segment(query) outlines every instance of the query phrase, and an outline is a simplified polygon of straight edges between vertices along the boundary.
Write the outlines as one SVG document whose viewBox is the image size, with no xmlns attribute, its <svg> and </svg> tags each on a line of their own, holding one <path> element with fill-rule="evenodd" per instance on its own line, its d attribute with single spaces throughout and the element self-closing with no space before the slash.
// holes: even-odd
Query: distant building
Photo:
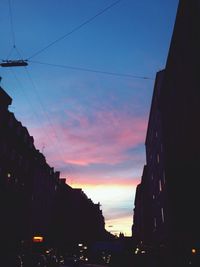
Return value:
<svg viewBox="0 0 200 267">
<path fill-rule="evenodd" d="M 146 156 L 147 162 L 141 183 L 138 187 L 135 202 L 135 209 L 133 235 L 135 234 L 139 242 L 144 241 L 156 252 L 158 257 L 162 263 L 160 266 L 183 266 L 183 264 L 193 264 L 196 259 L 193 254 L 196 250 L 200 249 L 200 218 L 198 214 L 200 198 L 199 195 L 200 155 L 200 126 L 199 122 L 200 114 L 200 44 L 200 4 L 199 0 L 187 1 L 189 0 L 180 0 L 175 23 L 165 70 L 157 73 L 154 89 L 147 133 L 146 142 Z M 148 222 L 147 229 L 143 226 Z M 137 226 L 140 221 L 141 225 Z"/>
<path fill-rule="evenodd" d="M 99 204 L 93 203 L 91 199 L 89 199 L 81 189 L 73 188 L 66 184 L 65 179 L 61 178 L 58 188 L 58 193 L 56 198 L 54 210 L 55 212 L 54 216 L 54 220 L 52 226 L 53 232 L 52 230 L 55 246 L 61 249 L 66 248 L 70 249 L 79 244 L 79 243 L 88 244 L 95 241 L 103 240 L 107 240 L 104 218 Z"/>
</svg>

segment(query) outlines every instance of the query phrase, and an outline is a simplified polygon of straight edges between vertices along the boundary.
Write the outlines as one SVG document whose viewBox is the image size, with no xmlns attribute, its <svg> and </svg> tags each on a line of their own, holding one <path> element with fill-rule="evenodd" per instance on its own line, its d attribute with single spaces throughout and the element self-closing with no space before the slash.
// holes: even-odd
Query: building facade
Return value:
<svg viewBox="0 0 200 267">
<path fill-rule="evenodd" d="M 151 250 L 152 244 L 157 247 L 162 247 L 166 241 L 168 230 L 168 201 L 165 168 L 165 153 L 163 141 L 162 118 L 160 107 L 160 95 L 165 71 L 163 70 L 157 73 L 152 100 L 145 145 L 146 151 L 146 164 L 144 167 L 141 182 L 137 187 L 136 192 L 134 214 L 134 220 L 133 235 L 137 239 L 137 243 Z"/>
<path fill-rule="evenodd" d="M 172 37 L 165 70 L 157 73 L 154 89 L 146 139 L 146 186 L 142 178 L 139 188 L 147 188 L 142 190 L 138 189 L 138 193 L 135 200 L 135 210 L 137 210 L 140 204 L 144 209 L 145 206 L 141 199 L 149 199 L 148 203 L 150 214 L 148 214 L 149 227 L 147 233 L 143 231 L 142 234 L 135 228 L 138 240 L 148 239 L 162 262 L 159 266 L 186 266 L 193 265 L 198 266 L 197 260 L 199 256 L 200 242 L 200 219 L 198 215 L 199 203 L 200 202 L 198 186 L 200 171 L 200 126 L 198 122 L 200 115 L 200 49 L 200 0 L 195 0 L 191 1 L 185 0 L 180 0 L 179 3 Z M 146 221 L 144 214 L 136 212 L 135 218 L 136 226 L 138 220 Z"/>
<path fill-rule="evenodd" d="M 49 166 L 43 154 L 35 148 L 33 137 L 29 135 L 28 130 L 16 119 L 14 115 L 8 108 L 12 101 L 9 95 L 0 86 L 0 208 L 1 218 L 0 222 L 1 236 L 1 250 L 7 253 L 34 249 L 34 245 L 32 241 L 34 236 L 38 236 L 42 237 L 44 246 L 58 248 L 64 250 L 65 246 L 85 241 L 99 240 L 107 235 L 104 226 L 104 218 L 100 209 L 100 205 L 92 202 L 84 193 L 81 189 L 73 189 L 65 183 L 65 179 L 61 179 L 59 171 L 54 171 L 53 167 Z"/>
</svg>

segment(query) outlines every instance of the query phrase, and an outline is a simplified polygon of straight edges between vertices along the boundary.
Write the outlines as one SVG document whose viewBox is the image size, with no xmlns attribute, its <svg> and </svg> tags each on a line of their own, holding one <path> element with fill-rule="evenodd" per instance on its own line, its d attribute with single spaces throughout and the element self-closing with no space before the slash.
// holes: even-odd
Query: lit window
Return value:
<svg viewBox="0 0 200 267">
<path fill-rule="evenodd" d="M 162 187 L 161 180 L 159 180 L 159 191 L 161 192 L 162 191 Z"/>
<path fill-rule="evenodd" d="M 153 199 L 155 199 L 155 195 L 153 193 Z"/>
<path fill-rule="evenodd" d="M 161 210 L 162 222 L 164 222 L 164 211 L 162 207 Z"/>
<path fill-rule="evenodd" d="M 9 174 L 8 172 L 7 177 L 10 178 L 11 176 L 10 172 Z"/>
</svg>

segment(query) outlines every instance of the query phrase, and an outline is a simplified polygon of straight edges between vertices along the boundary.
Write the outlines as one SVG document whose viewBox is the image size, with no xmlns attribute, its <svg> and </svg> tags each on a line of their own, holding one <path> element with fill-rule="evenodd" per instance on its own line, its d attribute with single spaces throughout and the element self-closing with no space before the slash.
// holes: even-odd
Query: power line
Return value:
<svg viewBox="0 0 200 267">
<path fill-rule="evenodd" d="M 13 48 L 15 48 L 15 35 L 13 21 L 12 11 L 11 4 L 11 0 L 8 0 L 9 8 L 10 23 L 11 25 L 11 32 L 12 36 Z"/>
<path fill-rule="evenodd" d="M 73 33 L 77 31 L 92 21 L 96 18 L 104 13 L 116 5 L 120 2 L 122 1 L 120 0 L 118 0 L 116 1 L 99 12 L 95 15 L 85 21 L 79 25 L 77 26 L 69 32 L 63 35 L 57 39 L 50 43 L 50 44 L 39 50 L 29 57 L 27 58 L 30 59 L 36 56 L 44 51 L 56 43 L 62 40 L 67 37 Z"/>
<path fill-rule="evenodd" d="M 87 68 L 77 67 L 66 65 L 62 65 L 58 64 L 48 63 L 37 61 L 30 61 L 28 62 L 44 65 L 48 65 L 48 66 L 64 68 L 74 70 L 89 72 L 97 73 L 102 74 L 116 76 L 124 77 L 129 78 L 134 78 L 141 79 L 152 80 L 154 79 L 149 77 L 143 76 L 139 76 L 135 75 L 127 74 L 112 72 L 96 70 Z"/>
<path fill-rule="evenodd" d="M 8 61 L 8 60 L 11 56 L 13 52 L 13 50 L 17 50 L 16 51 L 19 57 L 21 57 L 22 60 L 22 56 L 19 50 L 16 45 L 15 36 L 14 25 L 13 20 L 13 16 L 11 4 L 11 0 L 8 0 L 9 7 L 9 11 L 10 23 L 11 28 L 12 44 L 13 44 L 12 48 L 11 48 L 6 61 Z"/>
</svg>

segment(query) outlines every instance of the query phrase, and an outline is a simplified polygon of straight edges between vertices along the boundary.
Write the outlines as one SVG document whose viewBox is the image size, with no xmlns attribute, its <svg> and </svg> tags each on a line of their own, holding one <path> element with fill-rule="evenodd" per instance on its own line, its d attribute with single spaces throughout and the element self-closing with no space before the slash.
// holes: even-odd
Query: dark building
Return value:
<svg viewBox="0 0 200 267">
<path fill-rule="evenodd" d="M 27 135 L 27 130 L 15 119 L 14 114 L 8 111 L 8 106 L 11 104 L 12 100 L 1 87 L 0 89 L 0 166 L 0 206 L 1 212 L 0 229 L 2 230 L 1 239 L 1 245 L 5 248 L 15 249 L 19 244 L 19 243 L 24 241 L 30 233 L 30 220 L 31 216 L 29 207 L 31 203 L 31 195 L 32 163 L 30 164 L 29 160 L 33 151 L 33 138 Z"/>
<path fill-rule="evenodd" d="M 103 240 L 107 239 L 106 233 L 107 233 L 104 227 L 105 224 L 103 215 L 99 205 L 92 202 L 81 189 L 71 187 L 65 183 L 65 179 L 61 178 L 59 184 L 58 189 L 58 193 L 56 197 L 55 205 L 54 210 L 55 211 L 53 224 L 52 224 L 55 246 L 60 248 L 62 250 L 66 248 L 70 249 L 75 247 L 80 243 L 89 244 L 95 241 Z"/>
<path fill-rule="evenodd" d="M 0 210 L 1 218 L 0 222 L 1 236 L 1 252 L 14 252 L 34 249 L 35 246 L 32 241 L 34 236 L 40 236 L 44 239 L 43 244 L 47 247 L 51 247 L 64 250 L 67 245 L 77 244 L 79 242 L 89 242 L 106 238 L 107 233 L 104 227 L 104 218 L 99 204 L 94 204 L 84 193 L 81 189 L 73 189 L 65 183 L 65 179 L 60 179 L 60 173 L 49 166 L 43 154 L 35 148 L 33 137 L 29 135 L 28 130 L 15 117 L 13 113 L 7 109 L 12 102 L 12 100 L 4 90 L 0 87 Z"/>
<path fill-rule="evenodd" d="M 157 246 L 162 246 L 164 241 L 166 240 L 167 227 L 168 211 L 167 203 L 168 199 L 166 195 L 166 179 L 164 162 L 165 164 L 165 156 L 163 142 L 162 119 L 160 108 L 160 90 L 161 90 L 165 71 L 163 70 L 157 73 L 152 100 L 148 126 L 145 144 L 146 150 L 146 164 L 144 167 L 141 182 L 137 187 L 136 192 L 134 214 L 134 218 L 133 235 L 137 241 L 139 243 L 143 246 L 151 247 L 152 243 Z"/>
<path fill-rule="evenodd" d="M 0 222 L 0 230 L 2 228 L 1 243 L 4 248 L 13 249 L 17 249 L 22 248 L 25 244 L 30 246 L 31 238 L 35 235 L 42 235 L 46 237 L 48 236 L 49 223 L 51 220 L 51 210 L 55 195 L 55 187 L 59 179 L 59 173 L 53 171 L 53 169 L 46 162 L 45 158 L 35 147 L 33 137 L 29 135 L 28 131 L 15 117 L 13 113 L 8 110 L 8 106 L 11 104 L 12 100 L 2 88 L 0 88 L 0 145 L 1 149 L 0 158 L 0 199 L 1 197 L 0 206 L 2 216 Z"/>
<path fill-rule="evenodd" d="M 198 215 L 198 211 L 200 199 L 199 196 L 198 178 L 200 174 L 200 127 L 199 123 L 200 109 L 200 27 L 200 0 L 195 0 L 191 1 L 185 0 L 180 0 L 178 8 L 166 66 L 164 71 L 158 72 L 155 83 L 146 140 L 146 175 L 138 187 L 135 202 L 135 217 L 136 227 L 132 227 L 139 241 L 149 240 L 152 247 L 156 248 L 157 253 L 163 261 L 161 266 L 185 266 L 194 265 L 198 255 L 198 249 L 200 249 L 200 218 Z M 138 220 L 145 224 L 148 216 L 148 231 L 138 231 L 137 224 Z M 140 205 L 143 210 L 147 207 L 143 199 L 148 199 L 147 205 L 149 214 L 138 211 Z"/>
</svg>

